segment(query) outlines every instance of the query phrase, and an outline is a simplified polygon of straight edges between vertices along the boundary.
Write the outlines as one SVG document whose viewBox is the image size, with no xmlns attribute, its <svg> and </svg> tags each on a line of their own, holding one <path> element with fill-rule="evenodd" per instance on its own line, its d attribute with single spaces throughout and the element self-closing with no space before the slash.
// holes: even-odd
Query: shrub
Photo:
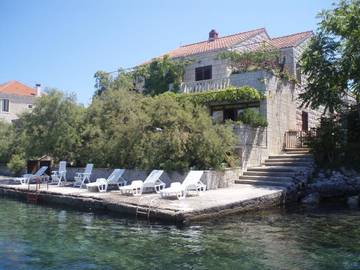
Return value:
<svg viewBox="0 0 360 270">
<path fill-rule="evenodd" d="M 18 154 L 15 154 L 11 156 L 10 160 L 7 164 L 8 169 L 15 175 L 17 176 L 21 174 L 21 172 L 25 169 L 26 163 L 26 162 L 22 155 Z"/>
<path fill-rule="evenodd" d="M 230 164 L 232 160 L 236 159 L 233 154 L 234 136 L 231 128 L 223 125 L 214 127 L 206 108 L 185 100 L 178 102 L 176 96 L 169 94 L 151 97 L 124 91 L 105 91 L 101 96 L 96 98 L 88 109 L 86 117 L 87 126 L 83 136 L 85 144 L 82 151 L 82 155 L 85 159 L 93 161 L 98 166 L 118 166 L 126 168 L 152 169 L 156 168 L 168 170 L 185 170 L 191 168 L 205 169 L 222 167 L 224 163 Z"/>
<path fill-rule="evenodd" d="M 266 119 L 256 110 L 254 109 L 249 108 L 247 109 L 246 109 L 240 114 L 239 119 L 242 123 L 249 125 L 253 127 L 267 127 L 268 124 Z"/>
<path fill-rule="evenodd" d="M 333 117 L 323 118 L 322 117 L 320 127 L 316 131 L 316 136 L 310 136 L 308 139 L 308 143 L 314 156 L 314 158 L 318 166 L 324 168 L 333 168 L 340 167 L 344 162 L 344 151 L 345 147 L 343 139 L 345 138 L 344 132 L 341 128 L 341 124 L 338 120 Z"/>
</svg>

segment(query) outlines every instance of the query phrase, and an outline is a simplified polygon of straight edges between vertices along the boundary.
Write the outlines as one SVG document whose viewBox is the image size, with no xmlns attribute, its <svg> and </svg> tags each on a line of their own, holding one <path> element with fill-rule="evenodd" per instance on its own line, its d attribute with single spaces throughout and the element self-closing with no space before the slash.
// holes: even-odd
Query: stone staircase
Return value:
<svg viewBox="0 0 360 270">
<path fill-rule="evenodd" d="M 300 174 L 305 175 L 304 172 L 307 172 L 312 167 L 313 161 L 312 155 L 309 153 L 309 148 L 296 148 L 294 149 L 286 149 L 283 154 L 275 155 L 271 156 L 264 162 L 263 166 L 248 168 L 239 179 L 234 182 L 237 184 L 247 184 L 259 186 L 271 186 L 288 188 L 299 183 L 299 181 L 296 176 Z"/>
</svg>

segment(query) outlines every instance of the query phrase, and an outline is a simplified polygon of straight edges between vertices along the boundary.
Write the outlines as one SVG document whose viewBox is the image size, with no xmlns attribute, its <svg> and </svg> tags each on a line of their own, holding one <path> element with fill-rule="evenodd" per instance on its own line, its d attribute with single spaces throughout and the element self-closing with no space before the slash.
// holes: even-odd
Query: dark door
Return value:
<svg viewBox="0 0 360 270">
<path fill-rule="evenodd" d="M 308 113 L 303 111 L 302 114 L 302 131 L 306 131 L 307 133 L 308 129 Z"/>
</svg>

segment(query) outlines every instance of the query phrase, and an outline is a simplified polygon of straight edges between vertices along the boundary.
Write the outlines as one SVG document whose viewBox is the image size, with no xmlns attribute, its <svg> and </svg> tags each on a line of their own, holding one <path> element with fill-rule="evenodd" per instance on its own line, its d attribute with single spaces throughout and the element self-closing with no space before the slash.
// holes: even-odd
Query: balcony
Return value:
<svg viewBox="0 0 360 270">
<path fill-rule="evenodd" d="M 237 74 L 233 74 L 228 77 L 217 79 L 197 81 L 187 82 L 183 82 L 180 86 L 180 91 L 184 93 L 196 93 L 205 92 L 211 90 L 219 90 L 227 88 L 230 86 L 240 87 L 243 86 L 249 86 L 253 87 L 262 92 L 265 92 L 266 88 L 266 84 L 273 76 L 269 73 L 265 71 L 262 70 L 258 71 L 253 71 L 245 72 Z"/>
<path fill-rule="evenodd" d="M 227 78 L 218 79 L 206 80 L 189 82 L 185 82 L 180 85 L 180 91 L 184 93 L 197 93 L 218 89 L 224 89 L 229 87 L 230 85 L 230 78 L 226 77 Z"/>
</svg>

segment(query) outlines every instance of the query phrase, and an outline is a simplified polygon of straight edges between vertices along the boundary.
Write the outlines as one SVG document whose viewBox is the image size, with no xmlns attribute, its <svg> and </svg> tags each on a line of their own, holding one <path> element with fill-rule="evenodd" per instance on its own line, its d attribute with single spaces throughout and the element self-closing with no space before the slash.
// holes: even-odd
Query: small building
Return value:
<svg viewBox="0 0 360 270">
<path fill-rule="evenodd" d="M 7 122 L 11 122 L 14 120 L 18 119 L 20 114 L 29 111 L 33 108 L 36 98 L 41 95 L 40 83 L 33 88 L 26 85 L 20 82 L 13 80 L 0 85 L 0 120 Z"/>
<path fill-rule="evenodd" d="M 262 28 L 225 36 L 221 36 L 217 31 L 211 30 L 206 40 L 185 45 L 163 54 L 160 58 L 166 55 L 175 60 L 189 60 L 190 64 L 186 65 L 182 84 L 180 86 L 180 93 L 196 93 L 226 89 L 232 86 L 236 87 L 249 86 L 255 88 L 266 97 L 258 103 L 250 104 L 243 104 L 239 102 L 231 102 L 210 106 L 209 111 L 215 121 L 236 120 L 239 114 L 246 108 L 250 106 L 257 110 L 267 121 L 268 127 L 255 130 L 248 127 L 239 127 L 234 129 L 238 137 L 237 151 L 242 158 L 242 168 L 261 164 L 269 155 L 278 154 L 285 148 L 293 147 L 299 137 L 310 129 L 318 125 L 322 111 L 300 107 L 301 101 L 297 98 L 304 89 L 306 78 L 301 74 L 300 63 L 301 56 L 313 35 L 312 30 L 279 37 L 270 37 L 265 28 Z M 236 72 L 232 69 L 231 60 L 219 57 L 219 53 L 231 51 L 242 53 L 258 51 L 261 46 L 271 47 L 278 52 L 278 63 L 288 78 L 284 78 L 266 70 L 260 69 Z M 289 141 L 293 145 L 287 145 Z M 294 80 L 289 80 L 290 76 Z"/>
</svg>

